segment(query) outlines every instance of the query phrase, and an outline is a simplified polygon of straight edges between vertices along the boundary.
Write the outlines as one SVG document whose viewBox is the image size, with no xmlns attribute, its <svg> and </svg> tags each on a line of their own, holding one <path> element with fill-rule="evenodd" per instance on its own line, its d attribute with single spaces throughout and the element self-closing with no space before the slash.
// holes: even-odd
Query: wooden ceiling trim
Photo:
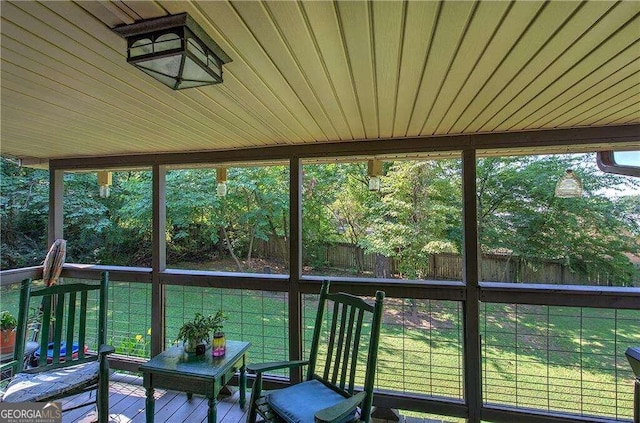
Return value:
<svg viewBox="0 0 640 423">
<path fill-rule="evenodd" d="M 111 12 L 106 6 L 105 8 L 105 2 L 101 1 L 100 2 L 88 1 L 81 1 L 77 2 L 77 6 L 85 10 L 88 14 L 88 16 L 92 16 L 104 24 L 109 27 L 113 27 L 117 25 L 122 24 L 122 20 Z"/>
<path fill-rule="evenodd" d="M 547 103 L 537 108 L 535 112 L 530 113 L 533 117 L 536 113 L 541 114 L 544 110 L 548 116 L 549 122 L 557 120 L 559 116 L 551 113 L 565 108 L 566 102 L 583 94 L 594 92 L 602 81 L 615 81 L 616 85 L 622 80 L 621 73 L 617 73 L 619 69 L 629 65 L 635 70 L 640 70 L 640 63 L 637 59 L 637 52 L 635 49 L 640 45 L 639 41 L 626 48 L 622 53 L 608 61 L 604 65 L 585 76 L 581 79 L 575 80 L 573 84 L 568 86 L 564 85 L 564 89 L 554 91 L 553 98 L 549 99 Z M 520 119 L 525 120 L 528 116 L 521 118 L 521 113 L 517 113 L 511 119 L 516 122 Z M 517 128 L 522 125 L 514 125 L 509 128 Z M 568 85 L 571 79 L 565 81 Z M 617 78 L 612 77 L 615 73 Z"/>
<path fill-rule="evenodd" d="M 180 93 L 186 96 L 185 103 L 201 116 L 211 116 L 211 109 L 216 110 L 220 119 L 208 128 L 214 130 L 233 127 L 227 136 L 240 130 L 244 133 L 244 137 L 252 138 L 251 145 L 259 145 L 264 142 L 258 141 L 266 136 L 275 141 L 279 138 L 276 133 L 265 131 L 263 126 L 253 124 L 253 120 L 247 112 L 248 108 L 237 105 L 233 114 L 228 103 L 228 96 L 218 95 L 221 89 L 206 90 L 217 97 L 222 97 L 219 101 L 211 97 L 207 97 L 208 102 L 203 102 L 198 90 Z M 77 8 L 66 2 L 55 2 L 48 5 L 55 11 L 66 19 L 79 25 L 88 18 Z M 110 30 L 105 34 L 116 46 L 121 45 L 121 49 L 113 48 L 114 53 L 111 59 L 114 63 L 129 69 L 124 54 L 126 42 Z M 94 30 L 89 33 L 98 40 L 105 35 L 104 28 L 98 28 L 90 27 Z M 142 76 L 153 85 L 159 85 L 156 81 L 147 76 Z M 173 93 L 164 87 L 159 86 L 163 91 Z M 89 43 L 91 39 L 82 41 Z M 247 131 L 248 127 L 254 131 Z M 203 119 L 198 121 L 207 121 Z"/>
<path fill-rule="evenodd" d="M 129 118 L 126 113 L 118 113 L 116 109 L 105 110 L 88 99 L 83 92 L 67 90 L 65 91 L 59 90 L 57 84 L 43 78 L 33 77 L 22 69 L 17 67 L 6 61 L 3 70 L 3 87 L 14 91 L 24 96 L 24 107 L 29 107 L 32 112 L 41 115 L 55 113 L 63 122 L 75 115 L 82 119 L 88 119 L 98 123 L 103 133 L 118 132 L 129 138 L 134 134 L 144 134 L 144 136 L 136 135 L 135 138 L 138 143 L 146 141 L 150 143 L 156 142 L 165 135 L 161 129 L 150 125 L 143 125 Z M 52 125 L 59 125 L 60 121 L 52 123 Z M 202 144 L 202 148 L 208 147 L 206 144 Z M 176 136 L 181 135 L 176 131 Z M 36 99 L 41 101 L 32 101 Z"/>
<path fill-rule="evenodd" d="M 109 138 L 117 150 L 119 146 L 122 153 L 131 152 L 133 147 L 140 148 L 135 144 L 139 141 L 132 137 L 130 132 L 123 130 L 118 126 L 109 125 L 99 118 L 95 118 L 78 113 L 77 111 L 54 107 L 48 102 L 35 97 L 37 93 L 31 95 L 19 93 L 10 89 L 11 82 L 9 79 L 2 94 L 6 100 L 10 101 L 13 108 L 38 118 L 44 123 L 48 123 L 49 129 L 60 125 L 60 122 L 65 122 L 65 133 L 74 132 L 78 138 L 83 140 L 83 148 L 98 147 L 105 142 L 105 134 L 109 134 Z M 51 137 L 51 131 L 43 127 L 44 133 L 43 142 Z M 154 144 L 156 149 L 167 145 L 156 139 Z M 26 155 L 40 154 L 40 151 L 31 151 Z M 150 137 L 149 142 L 153 143 L 154 139 Z M 8 112 L 6 118 L 12 116 Z M 50 117 L 56 119 L 48 119 Z"/>
<path fill-rule="evenodd" d="M 501 110 L 480 129 L 484 131 L 499 130 L 496 128 L 504 128 L 504 122 L 513 120 L 522 121 L 522 116 L 533 113 L 557 96 L 557 92 L 562 92 L 571 87 L 589 75 L 592 70 L 605 66 L 609 67 L 611 59 L 621 53 L 631 44 L 637 41 L 637 29 L 627 23 L 611 38 L 606 38 L 610 32 L 602 30 L 599 25 L 612 20 L 619 22 L 622 17 L 626 18 L 631 10 L 626 8 L 617 8 L 608 14 L 583 37 L 567 51 L 562 53 L 557 61 L 546 68 L 544 72 L 535 80 L 530 83 L 516 96 L 511 96 L 511 107 L 506 107 Z M 635 7 L 636 13 L 640 7 Z M 620 17 L 617 13 L 623 13 Z"/>
<path fill-rule="evenodd" d="M 423 82 L 417 95 L 417 100 L 410 120 L 408 133 L 424 135 L 426 121 L 445 80 L 465 32 L 476 8 L 477 2 L 444 2 L 441 7 L 432 43 L 427 60 Z"/>
<path fill-rule="evenodd" d="M 167 14 L 166 10 L 162 7 L 161 2 L 146 0 L 129 1 L 119 0 L 118 3 L 125 7 L 132 12 L 138 17 L 136 20 L 153 18 L 163 16 Z"/>
<path fill-rule="evenodd" d="M 640 125 L 614 126 L 533 131 L 525 132 L 428 137 L 328 143 L 318 143 L 302 145 L 185 153 L 157 154 L 137 154 L 122 156 L 96 157 L 84 157 L 50 160 L 50 168 L 74 170 L 107 168 L 117 163 L 119 166 L 186 165 L 197 163 L 212 163 L 266 161 L 279 160 L 295 157 L 305 158 L 328 157 L 389 155 L 446 151 L 454 151 L 472 148 L 480 150 L 506 149 L 517 150 L 528 148 L 540 152 L 550 148 L 555 149 L 565 147 L 566 153 L 581 146 L 605 144 L 615 145 L 619 144 L 627 146 L 631 143 L 640 145 Z"/>
<path fill-rule="evenodd" d="M 225 32 L 225 41 L 231 46 L 232 58 L 235 60 L 226 66 L 226 75 L 232 75 L 236 80 L 242 81 L 241 86 L 250 93 L 252 98 L 257 99 L 264 105 L 263 107 L 271 111 L 275 117 L 274 121 L 281 122 L 281 128 L 294 135 L 288 137 L 292 143 L 304 140 L 313 139 L 313 135 L 305 126 L 306 118 L 301 118 L 298 109 L 293 110 L 283 97 L 278 95 L 273 84 L 260 76 L 260 66 L 270 60 L 254 41 L 249 43 L 242 42 L 243 38 L 253 38 L 246 27 L 238 21 L 237 13 L 226 11 L 232 15 L 219 20 L 224 26 L 219 31 L 232 31 L 231 35 Z M 206 3 L 207 7 L 220 7 L 225 5 Z M 215 10 L 206 12 L 214 16 L 220 12 Z M 276 85 L 282 87 L 282 77 L 280 76 Z M 292 93 L 287 93 L 285 97 L 290 97 Z M 289 86 L 285 91 L 291 91 Z M 273 69 L 272 65 L 266 68 Z M 230 42 L 237 39 L 235 43 Z"/>
<path fill-rule="evenodd" d="M 524 119 L 518 123 L 528 129 L 552 126 L 548 124 L 555 120 L 557 115 L 562 109 L 567 110 L 571 110 L 591 98 L 594 94 L 608 89 L 614 86 L 618 81 L 622 81 L 630 75 L 634 73 L 640 72 L 633 57 L 629 57 L 629 62 L 624 65 L 610 74 L 603 76 L 592 84 L 586 84 L 583 90 L 576 93 L 575 86 L 558 95 L 555 99 L 525 118 L 531 122 L 523 125 Z M 599 70 L 606 69 L 604 67 Z"/>
<path fill-rule="evenodd" d="M 427 128 L 422 131 L 433 135 L 447 133 L 442 124 L 443 120 L 448 113 L 477 66 L 494 37 L 499 27 L 513 3 L 509 2 L 488 2 L 479 3 L 470 23 L 467 31 L 462 38 L 462 42 L 440 91 L 437 96 L 437 100 L 428 118 L 429 122 L 425 122 Z"/>
<path fill-rule="evenodd" d="M 3 26 L 3 33 L 15 39 L 22 40 L 36 51 L 43 51 L 48 53 L 59 62 L 92 78 L 105 77 L 104 87 L 108 90 L 118 89 L 118 100 L 113 105 L 136 104 L 130 111 L 134 114 L 141 113 L 145 110 L 154 110 L 159 114 L 163 114 L 165 120 L 179 126 L 183 125 L 185 130 L 193 130 L 204 125 L 199 120 L 195 119 L 191 115 L 180 109 L 176 110 L 167 104 L 163 107 L 156 101 L 144 104 L 124 82 L 114 76 L 118 74 L 118 65 L 104 60 L 94 52 L 85 48 L 76 41 L 57 31 L 49 32 L 49 41 L 45 41 L 42 37 L 46 36 L 46 30 L 33 22 L 33 18 L 21 11 L 11 16 L 17 16 L 20 24 L 30 26 L 31 32 L 27 32 L 20 26 L 7 22 Z M 208 127 L 202 134 L 209 132 L 219 133 L 220 127 Z M 75 55 L 70 54 L 67 50 L 62 50 L 61 46 L 69 47 L 68 43 L 72 44 Z M 166 102 L 176 101 L 169 96 Z M 142 98 L 148 96 L 141 90 Z M 99 62 L 99 66 L 90 65 Z M 42 60 L 46 60 L 46 55 L 43 55 Z M 76 74 L 76 78 L 82 76 Z M 128 66 L 123 60 L 125 66 Z"/>
<path fill-rule="evenodd" d="M 449 134 L 456 133 L 463 133 L 462 129 L 485 107 L 492 92 L 488 87 L 489 82 L 499 70 L 511 51 L 516 45 L 522 36 L 523 31 L 530 26 L 542 7 L 544 3 L 532 1 L 515 3 L 509 9 L 506 16 L 500 25 L 495 36 L 491 40 L 489 45 L 480 60 L 476 65 L 472 74 L 451 107 L 451 112 L 445 116 L 441 124 L 443 131 Z M 494 90 L 500 89 L 497 85 Z"/>
<path fill-rule="evenodd" d="M 623 79 L 618 83 L 608 88 L 596 91 L 593 95 L 588 98 L 583 99 L 581 103 L 566 109 L 567 111 L 558 115 L 550 124 L 554 126 L 566 126 L 569 121 L 579 121 L 580 117 L 589 112 L 595 110 L 602 110 L 611 106 L 611 101 L 628 95 L 636 91 L 640 83 L 640 70 Z"/>
<path fill-rule="evenodd" d="M 299 121 L 290 119 L 285 120 L 290 114 L 283 104 L 278 102 L 273 102 L 273 94 L 263 80 L 259 78 L 256 71 L 240 64 L 244 59 L 234 44 L 223 36 L 220 31 L 207 17 L 203 12 L 193 6 L 194 3 L 163 1 L 162 4 L 171 14 L 187 12 L 194 16 L 200 16 L 202 20 L 200 23 L 207 32 L 214 36 L 225 52 L 231 55 L 234 61 L 226 65 L 224 71 L 225 81 L 221 89 L 241 107 L 247 115 L 251 116 L 255 119 L 253 123 L 256 128 L 262 126 L 270 129 L 271 133 L 276 134 L 276 139 L 273 143 L 287 143 L 291 144 L 309 136 L 304 129 Z M 245 72 L 249 70 L 254 72 Z"/>
<path fill-rule="evenodd" d="M 326 67 L 323 63 L 320 54 L 317 40 L 310 25 L 309 19 L 301 2 L 269 2 L 266 7 L 295 63 L 315 101 L 335 133 L 335 139 L 349 140 L 353 138 L 347 119 L 340 104 Z"/>
<path fill-rule="evenodd" d="M 571 120 L 572 125 L 575 121 L 576 126 L 591 125 L 597 125 L 611 116 L 615 116 L 626 115 L 626 111 L 630 109 L 637 104 L 640 97 L 640 84 L 637 84 L 626 92 L 605 101 L 600 105 L 596 105 L 593 109 L 581 116 Z"/>
<path fill-rule="evenodd" d="M 445 103 L 447 100 L 445 92 L 447 88 L 447 81 L 453 81 L 457 78 L 451 76 L 455 64 L 462 63 L 456 60 L 461 57 L 461 51 L 466 39 L 470 39 L 469 32 L 473 25 L 473 22 L 479 20 L 477 12 L 480 2 L 472 2 L 471 6 L 466 15 L 461 14 L 459 19 L 463 24 L 460 29 L 460 33 L 451 36 L 451 54 L 448 59 L 448 63 L 443 62 L 443 70 L 442 77 L 438 85 L 429 90 L 433 93 L 429 108 L 424 117 L 419 133 L 423 135 L 432 135 L 435 131 L 437 127 L 437 122 L 441 119 L 439 111 L 446 107 Z M 437 112 L 434 118 L 434 110 Z M 466 65 L 462 68 L 469 68 Z M 465 19 L 461 19 L 464 15 Z"/>
<path fill-rule="evenodd" d="M 431 44 L 441 6 L 441 2 L 427 2 L 414 1 L 406 3 L 407 10 L 406 12 L 398 88 L 398 102 L 394 121 L 393 136 L 403 137 L 408 135 L 410 119 L 413 115 L 420 87 L 423 83 L 426 61 Z"/>
<path fill-rule="evenodd" d="M 191 128 L 210 121 L 213 115 L 213 122 L 207 127 L 207 131 L 221 132 L 221 136 L 231 139 L 238 138 L 239 128 L 243 138 L 251 138 L 251 145 L 258 145 L 262 143 L 259 139 L 264 139 L 265 132 L 259 125 L 251 124 L 252 120 L 246 112 L 247 108 L 236 107 L 236 114 L 231 113 L 228 105 L 224 101 L 227 97 L 219 95 L 219 86 L 207 91 L 220 98 L 220 102 L 211 97 L 201 97 L 199 90 L 176 93 L 161 85 L 151 78 L 141 73 L 140 77 L 145 79 L 150 84 L 156 86 L 156 90 L 162 90 L 163 94 L 167 96 L 168 107 L 172 108 L 175 101 L 175 96 L 185 96 L 182 100 L 196 112 L 187 114 L 193 120 L 190 124 Z M 123 56 L 125 41 L 117 37 L 117 43 L 122 45 L 121 52 L 114 57 L 114 61 L 120 66 L 129 67 Z M 143 96 L 153 104 L 146 103 L 149 109 L 157 107 L 157 97 L 153 98 L 147 95 Z M 237 113 L 244 109 L 244 114 L 247 118 L 239 119 Z M 270 139 L 275 140 L 277 135 L 272 134 Z M 217 111 L 215 115 L 210 114 L 212 109 Z M 203 103 L 203 98 L 209 100 Z M 197 119 L 198 115 L 204 119 Z"/>
<path fill-rule="evenodd" d="M 42 82 L 42 78 L 48 79 L 50 75 L 56 75 L 57 80 L 53 84 L 58 84 L 61 90 L 60 95 L 55 95 L 53 99 L 60 107 L 69 107 L 83 114 L 89 112 L 80 104 L 74 104 L 73 100 L 74 92 L 83 98 L 85 93 L 93 92 L 98 86 L 95 80 L 76 73 L 74 76 L 67 76 L 66 73 L 73 74 L 74 70 L 63 63 L 39 55 L 30 49 L 23 48 L 22 53 L 33 56 L 37 59 L 46 62 L 50 67 L 33 62 L 25 62 L 30 64 L 29 69 L 24 69 L 22 77 Z M 146 104 L 140 104 L 132 110 L 125 110 L 119 106 L 110 108 L 120 115 L 123 124 L 130 121 L 146 122 L 145 126 L 149 128 L 157 128 L 170 133 L 175 132 L 174 136 L 180 136 L 179 127 L 163 126 L 168 121 L 153 113 L 153 108 Z M 111 100 L 110 105 L 118 105 L 121 100 L 118 94 L 113 95 L 107 94 L 112 90 L 112 86 L 106 84 L 106 90 L 102 92 L 101 98 L 85 97 L 87 104 L 92 103 L 98 108 L 92 118 L 101 119 L 106 112 L 98 107 L 106 105 L 105 100 Z M 8 63 L 19 54 L 7 46 L 12 44 L 13 40 L 8 37 L 3 37 L 4 50 L 3 51 L 4 58 Z M 201 137 L 207 138 L 212 135 L 209 131 L 201 131 Z M 195 130 L 185 125 L 183 130 Z M 122 126 L 119 122 L 115 122 L 115 127 Z M 202 144 L 202 148 L 207 148 L 207 144 Z M 21 62 L 18 57 L 15 62 Z"/>
<path fill-rule="evenodd" d="M 380 135 L 377 119 L 378 114 L 377 109 L 374 61 L 371 13 L 371 2 L 336 2 L 337 12 L 347 55 L 351 78 L 355 91 L 361 118 L 365 131 L 365 138 L 376 138 Z"/>
<path fill-rule="evenodd" d="M 133 14 L 131 10 L 125 7 L 121 7 L 119 2 L 115 1 L 111 1 L 107 2 L 102 3 L 106 9 L 123 22 L 127 24 L 131 24 L 135 22 L 140 17 L 136 15 L 138 14 Z"/>
<path fill-rule="evenodd" d="M 318 74 L 319 86 L 327 85 L 326 90 L 320 89 L 323 103 L 334 104 L 330 110 L 332 114 L 340 114 L 340 117 L 335 117 L 337 128 L 341 128 L 344 122 L 346 132 L 350 133 L 350 139 L 360 139 L 365 137 L 364 127 L 362 121 L 349 71 L 344 41 L 340 36 L 341 32 L 334 2 L 298 2 L 305 24 L 308 28 L 314 49 L 307 49 L 302 46 L 308 57 L 307 62 L 323 70 L 323 75 Z"/>
<path fill-rule="evenodd" d="M 463 132 L 474 132 L 483 131 L 489 118 L 503 107 L 505 102 L 510 98 L 510 85 L 524 72 L 528 72 L 528 67 L 533 59 L 542 52 L 549 41 L 582 4 L 577 2 L 549 2 L 544 6 L 522 35 L 496 72 L 492 76 L 485 87 L 483 106 L 464 128 Z"/>
<path fill-rule="evenodd" d="M 111 108 L 105 111 L 102 107 L 105 100 L 89 96 L 87 93 L 96 86 L 94 81 L 83 84 L 77 77 L 70 77 L 56 69 L 47 67 L 42 64 L 31 61 L 28 57 L 22 56 L 12 49 L 13 40 L 7 37 L 3 37 L 3 58 L 5 62 L 2 72 L 12 72 L 18 79 L 23 78 L 27 81 L 39 84 L 56 92 L 49 95 L 53 104 L 99 119 L 108 115 L 114 115 L 116 120 L 112 122 L 116 127 L 125 126 L 130 123 L 142 122 L 142 119 L 132 119 L 132 114 L 120 108 Z M 152 125 L 146 124 L 140 127 L 144 131 L 148 130 L 152 132 L 157 131 L 157 135 L 162 135 L 164 131 L 173 131 L 173 127 L 168 126 L 162 129 L 161 120 Z M 12 63 L 28 64 L 28 69 L 18 67 Z M 16 91 L 22 91 L 19 81 L 16 81 Z M 23 49 L 22 53 L 29 55 L 31 50 Z M 58 79 L 54 81 L 49 78 L 53 73 Z M 153 118 L 154 114 L 148 111 L 148 117 Z M 148 108 L 139 108 L 140 112 L 145 112 Z M 114 97 L 113 104 L 117 104 L 118 98 Z M 31 97 L 39 97 L 37 90 L 35 95 Z M 42 59 L 36 53 L 35 57 Z M 175 136 L 181 134 L 176 131 Z"/>
<path fill-rule="evenodd" d="M 398 88 L 400 72 L 402 37 L 406 20 L 407 2 L 379 2 L 372 2 L 371 9 L 373 34 L 375 79 L 377 98 L 377 106 L 379 133 L 380 137 L 392 137 L 397 104 L 399 100 L 398 95 Z"/>
<path fill-rule="evenodd" d="M 259 13 L 253 9 L 261 8 L 260 3 L 248 2 L 241 2 L 236 4 L 217 2 L 205 2 L 200 4 L 203 12 L 210 16 L 216 16 L 216 21 L 220 26 L 220 31 L 229 40 L 233 40 L 237 52 L 242 52 L 241 58 L 246 66 L 233 66 L 235 61 L 227 66 L 229 70 L 236 69 L 251 69 L 253 78 L 257 78 L 268 91 L 268 98 L 276 100 L 268 103 L 271 108 L 277 103 L 284 109 L 285 114 L 298 123 L 304 134 L 299 138 L 304 139 L 324 140 L 328 139 L 326 135 L 309 112 L 307 106 L 301 99 L 290 82 L 285 77 L 274 60 L 269 54 L 268 45 L 258 37 L 258 33 L 267 37 L 271 34 L 255 31 L 264 30 L 264 26 L 274 24 L 263 12 L 258 19 L 252 14 Z M 252 7 L 251 12 L 245 12 L 246 17 L 240 12 Z M 249 26 L 249 22 L 253 23 L 256 27 Z"/>
<path fill-rule="evenodd" d="M 592 46 L 597 44 L 602 40 L 595 40 L 588 35 L 594 33 L 591 29 L 612 9 L 612 3 L 606 2 L 597 2 L 593 3 L 582 3 L 570 13 L 532 58 L 517 76 L 509 82 L 488 108 L 477 118 L 486 121 L 482 128 L 491 127 L 497 130 L 512 116 L 523 109 L 521 104 L 526 104 L 542 92 L 549 82 L 558 79 L 570 66 L 571 60 L 588 53 Z"/>
<path fill-rule="evenodd" d="M 638 114 L 638 110 L 640 110 L 640 99 L 636 104 L 631 107 L 628 114 L 626 115 L 621 114 L 620 117 L 617 118 L 608 123 L 608 125 L 626 125 L 635 124 L 639 123 Z"/>
<path fill-rule="evenodd" d="M 262 40 L 262 46 L 291 88 L 298 100 L 323 133 L 323 139 L 342 139 L 336 126 L 312 85 L 309 74 L 314 73 L 318 67 L 312 66 L 306 71 L 296 51 L 295 45 L 302 45 L 309 51 L 308 44 L 313 44 L 309 33 L 309 29 L 304 23 L 300 8 L 296 2 L 265 3 L 249 2 L 237 2 L 236 8 L 246 22 L 254 29 L 256 38 Z M 335 104 L 334 100 L 330 98 L 328 104 Z"/>
<path fill-rule="evenodd" d="M 3 114 L 7 112 L 7 117 L 15 117 L 20 113 L 27 123 L 33 121 L 33 125 L 20 126 L 15 119 L 9 123 L 3 123 L 3 136 L 14 135 L 24 143 L 36 141 L 40 144 L 39 154 L 50 154 L 44 157 L 57 157 L 59 149 L 68 149 L 74 152 L 78 157 L 89 155 L 93 152 L 97 155 L 109 155 L 112 150 L 107 143 L 105 137 L 98 138 L 101 143 L 96 139 L 95 148 L 88 142 L 82 143 L 77 143 L 73 137 L 77 135 L 88 141 L 91 141 L 98 136 L 86 131 L 79 132 L 75 127 L 69 127 L 64 134 L 60 133 L 51 134 L 51 131 L 41 128 L 41 122 L 46 122 L 54 119 L 36 116 L 32 121 L 27 111 L 21 110 L 19 105 L 15 108 L 3 108 Z M 15 157 L 31 157 L 29 153 L 33 154 L 32 150 L 23 148 L 16 151 Z M 129 141 L 129 148 L 125 142 L 120 154 L 130 154 L 134 153 L 131 143 Z M 112 136 L 107 140 L 113 140 Z"/>
</svg>

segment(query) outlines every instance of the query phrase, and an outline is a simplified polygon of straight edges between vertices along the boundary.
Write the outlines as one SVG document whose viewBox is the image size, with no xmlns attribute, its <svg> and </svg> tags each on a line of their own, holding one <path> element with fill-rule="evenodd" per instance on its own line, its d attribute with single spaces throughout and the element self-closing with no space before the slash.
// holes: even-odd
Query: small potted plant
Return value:
<svg viewBox="0 0 640 423">
<path fill-rule="evenodd" d="M 223 321 L 226 319 L 221 309 L 214 315 L 205 316 L 200 313 L 195 313 L 194 319 L 183 324 L 176 338 L 176 342 L 183 341 L 184 351 L 190 353 L 203 354 L 211 339 L 211 332 L 221 331 Z"/>
<path fill-rule="evenodd" d="M 7 311 L 3 311 L 0 316 L 0 354 L 6 354 L 13 353 L 15 345 L 16 337 L 16 333 L 15 329 L 17 325 L 17 320 L 11 313 Z"/>
</svg>

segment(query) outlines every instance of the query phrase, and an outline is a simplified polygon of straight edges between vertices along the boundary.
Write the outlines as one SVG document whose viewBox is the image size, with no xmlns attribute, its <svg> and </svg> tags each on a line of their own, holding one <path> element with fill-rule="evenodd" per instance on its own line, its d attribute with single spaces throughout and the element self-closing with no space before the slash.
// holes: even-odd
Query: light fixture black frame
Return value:
<svg viewBox="0 0 640 423">
<path fill-rule="evenodd" d="M 177 55 L 178 54 L 185 55 L 195 62 L 215 80 L 209 84 L 203 84 L 198 86 L 222 83 L 222 65 L 232 61 L 230 57 L 224 52 L 191 16 L 184 13 L 139 21 L 132 24 L 116 27 L 112 30 L 127 39 L 127 61 L 138 68 L 137 64 L 153 59 Z M 131 52 L 134 43 L 142 39 L 149 38 L 154 43 L 157 38 L 168 33 L 178 34 L 180 38 L 180 47 L 159 52 L 153 52 L 132 57 Z M 212 56 L 217 63 L 220 70 L 219 76 L 196 56 L 188 50 L 186 43 L 187 37 L 197 42 L 208 57 Z M 173 89 L 182 89 L 190 87 L 180 87 L 180 82 L 184 80 L 179 76 Z M 178 75 L 182 74 L 185 62 L 184 58 Z M 146 69 L 143 71 L 156 73 L 152 70 Z"/>
</svg>

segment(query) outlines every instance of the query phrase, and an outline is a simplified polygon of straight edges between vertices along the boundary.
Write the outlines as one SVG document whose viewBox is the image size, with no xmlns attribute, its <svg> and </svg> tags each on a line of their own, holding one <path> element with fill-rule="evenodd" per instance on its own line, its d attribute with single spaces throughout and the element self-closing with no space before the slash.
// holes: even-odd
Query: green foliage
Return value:
<svg viewBox="0 0 640 423">
<path fill-rule="evenodd" d="M 498 251 L 527 259 L 557 260 L 569 265 L 571 270 L 586 273 L 598 271 L 614 275 L 620 285 L 628 285 L 631 281 L 633 269 L 625 253 L 638 253 L 640 226 L 638 199 L 611 196 L 609 191 L 626 187 L 639 188 L 640 182 L 636 179 L 601 173 L 594 165 L 594 155 L 573 155 L 568 156 L 533 156 L 506 158 L 488 158 L 480 160 L 478 166 L 478 218 L 480 242 L 483 252 L 494 252 Z M 555 198 L 554 191 L 556 182 L 566 169 L 571 169 L 582 182 L 584 190 L 583 196 L 579 198 Z"/>
<path fill-rule="evenodd" d="M 10 330 L 14 329 L 17 325 L 17 321 L 15 317 L 11 313 L 7 311 L 3 311 L 0 315 L 0 330 Z"/>
<path fill-rule="evenodd" d="M 444 160 L 440 161 L 399 161 L 393 163 L 382 180 L 382 187 L 379 201 L 371 204 L 369 208 L 372 212 L 370 218 L 372 231 L 359 243 L 370 251 L 398 259 L 400 271 L 405 278 L 425 278 L 429 271 L 429 254 L 446 252 L 459 252 L 461 242 L 459 229 L 462 225 L 461 208 L 461 179 L 460 162 L 456 160 Z"/>
<path fill-rule="evenodd" d="M 214 316 L 211 315 L 205 316 L 200 313 L 196 313 L 193 320 L 185 322 L 180 328 L 177 336 L 175 342 L 183 341 L 185 342 L 194 341 L 195 343 L 206 340 L 207 344 L 210 340 L 210 334 L 222 331 L 224 321 L 226 321 L 227 317 L 220 308 Z"/>
<path fill-rule="evenodd" d="M 516 256 L 528 261 L 553 260 L 567 264 L 572 272 L 608 274 L 617 286 L 631 284 L 635 273 L 625 253 L 637 253 L 640 228 L 640 198 L 626 195 L 625 188 L 640 189 L 638 179 L 601 173 L 594 165 L 593 155 L 549 156 L 491 157 L 477 161 L 477 188 L 479 239 L 482 252 Z M 461 160 L 385 161 L 381 192 L 368 191 L 365 162 L 304 165 L 302 184 L 303 209 L 302 242 L 308 266 L 325 267 L 327 247 L 336 242 L 357 245 L 380 260 L 394 259 L 403 278 L 424 278 L 430 273 L 429 255 L 436 253 L 461 253 L 462 245 Z M 216 196 L 216 171 L 212 168 L 171 170 L 167 174 L 167 262 L 207 262 L 230 255 L 241 272 L 252 259 L 257 240 L 276 241 L 280 256 L 288 260 L 289 214 L 289 170 L 287 166 L 229 167 L 227 196 Z M 152 180 L 150 171 L 114 171 L 110 198 L 99 198 L 95 173 L 70 173 L 65 175 L 64 226 L 68 262 L 145 266 L 151 265 L 152 226 L 151 222 Z M 48 211 L 48 172 L 18 167 L 14 162 L 3 158 L 0 162 L 1 178 L 0 219 L 2 240 L 1 263 L 2 269 L 41 264 L 46 254 Z M 585 193 L 582 198 L 554 198 L 555 182 L 570 167 L 583 183 Z M 355 252 L 356 273 L 363 272 L 362 258 Z"/>
<path fill-rule="evenodd" d="M 4 158 L 0 158 L 0 229 L 1 237 L 0 256 L 2 269 L 23 267 L 41 264 L 46 254 L 46 248 L 48 213 L 48 172 L 20 167 L 12 161 Z"/>
</svg>

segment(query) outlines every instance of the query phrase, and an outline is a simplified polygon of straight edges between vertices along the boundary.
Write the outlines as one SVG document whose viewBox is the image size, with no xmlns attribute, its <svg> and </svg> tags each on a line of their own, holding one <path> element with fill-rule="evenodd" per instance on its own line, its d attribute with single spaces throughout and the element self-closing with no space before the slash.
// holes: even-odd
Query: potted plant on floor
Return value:
<svg viewBox="0 0 640 423">
<path fill-rule="evenodd" d="M 13 353 L 15 346 L 16 337 L 16 333 L 15 329 L 17 325 L 17 320 L 11 313 L 7 311 L 3 311 L 0 316 L 0 354 L 4 355 L 5 354 Z"/>
<path fill-rule="evenodd" d="M 199 355 L 204 353 L 211 340 L 211 333 L 222 329 L 222 324 L 226 318 L 220 309 L 215 316 L 210 315 L 206 316 L 200 313 L 195 313 L 194 319 L 186 322 L 182 325 L 176 338 L 176 342 L 182 341 L 183 345 L 184 351 L 190 353 L 195 353 Z"/>
</svg>

